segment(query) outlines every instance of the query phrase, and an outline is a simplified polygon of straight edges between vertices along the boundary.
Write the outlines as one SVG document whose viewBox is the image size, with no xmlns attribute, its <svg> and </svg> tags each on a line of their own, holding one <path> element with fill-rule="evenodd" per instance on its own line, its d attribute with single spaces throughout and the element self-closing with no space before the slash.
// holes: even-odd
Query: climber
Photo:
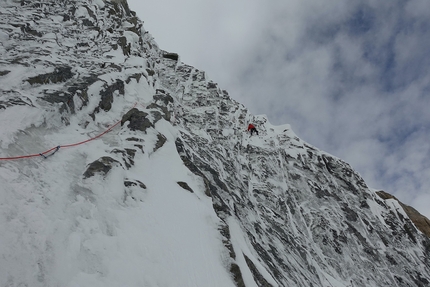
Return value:
<svg viewBox="0 0 430 287">
<path fill-rule="evenodd" d="M 253 132 L 255 132 L 258 136 L 258 132 L 255 127 L 251 122 L 248 126 L 248 131 L 250 131 L 252 137 Z"/>
</svg>

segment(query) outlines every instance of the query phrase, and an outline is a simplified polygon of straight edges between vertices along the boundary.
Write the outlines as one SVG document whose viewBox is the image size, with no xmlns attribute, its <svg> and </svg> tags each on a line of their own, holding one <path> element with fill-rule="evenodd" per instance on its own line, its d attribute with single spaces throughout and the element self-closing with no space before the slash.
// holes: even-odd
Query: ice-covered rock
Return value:
<svg viewBox="0 0 430 287">
<path fill-rule="evenodd" d="M 204 72 L 181 62 L 179 55 L 161 50 L 124 0 L 28 1 L 5 0 L 0 5 L 0 117 L 2 121 L 0 165 L 0 286 L 346 286 L 428 286 L 430 282 L 430 240 L 414 218 L 426 221 L 387 194 L 371 190 L 351 165 L 299 139 L 288 125 L 274 126 L 263 116 L 254 115 L 209 79 Z M 256 125 L 260 135 L 250 137 L 246 130 L 249 121 Z M 58 145 L 55 154 L 37 155 Z M 9 160 L 20 155 L 32 157 Z"/>
</svg>

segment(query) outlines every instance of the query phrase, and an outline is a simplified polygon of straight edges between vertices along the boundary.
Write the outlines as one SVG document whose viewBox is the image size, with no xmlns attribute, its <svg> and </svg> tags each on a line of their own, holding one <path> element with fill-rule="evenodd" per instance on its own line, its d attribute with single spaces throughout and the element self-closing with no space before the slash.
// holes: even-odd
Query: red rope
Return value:
<svg viewBox="0 0 430 287">
<path fill-rule="evenodd" d="M 53 155 L 60 148 L 64 148 L 76 146 L 86 143 L 101 137 L 102 136 L 110 131 L 114 128 L 120 123 L 121 123 L 121 120 L 120 120 L 110 127 L 107 130 L 100 134 L 96 136 L 83 141 L 72 144 L 61 145 L 51 148 L 48 150 L 41 153 L 35 154 L 31 154 L 22 156 L 8 157 L 0 158 L 0 160 L 12 160 L 29 158 L 42 156 L 46 158 L 47 157 Z M 132 107 L 132 110 L 135 106 L 136 108 L 137 103 Z M 52 154 L 46 155 L 51 152 L 54 151 Z"/>
<path fill-rule="evenodd" d="M 59 147 L 64 148 L 69 147 L 76 146 L 89 142 L 98 138 L 102 136 L 110 131 L 120 123 L 122 121 L 119 121 L 110 127 L 104 132 L 92 138 L 90 138 L 86 140 L 76 143 L 72 144 L 62 145 Z"/>
<path fill-rule="evenodd" d="M 50 152 L 56 149 L 58 149 L 58 147 L 54 147 L 44 152 L 37 154 L 33 154 L 21 156 L 10 157 L 0 158 L 0 160 L 11 160 L 27 158 L 42 156 L 49 153 Z"/>
</svg>

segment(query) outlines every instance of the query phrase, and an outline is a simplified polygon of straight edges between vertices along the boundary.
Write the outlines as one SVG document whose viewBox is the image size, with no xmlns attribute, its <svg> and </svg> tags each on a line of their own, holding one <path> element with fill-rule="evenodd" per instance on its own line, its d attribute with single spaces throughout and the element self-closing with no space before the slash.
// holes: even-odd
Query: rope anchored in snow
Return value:
<svg viewBox="0 0 430 287">
<path fill-rule="evenodd" d="M 41 156 L 42 157 L 46 159 L 51 156 L 55 154 L 60 148 L 64 148 L 76 146 L 92 141 L 101 137 L 110 131 L 114 128 L 119 124 L 121 123 L 121 120 L 117 122 L 102 133 L 96 136 L 83 141 L 71 144 L 61 145 L 59 145 L 48 150 L 37 154 L 32 154 L 21 156 L 8 157 L 4 157 L 0 158 L 0 162 L 2 160 L 10 160 L 23 159 L 37 157 Z M 137 103 L 132 107 L 132 108 L 136 107 Z"/>
<path fill-rule="evenodd" d="M 118 121 L 118 122 L 109 128 L 104 132 L 92 138 L 79 142 L 71 144 L 61 145 L 59 145 L 48 150 L 37 154 L 32 154 L 21 156 L 10 157 L 6 157 L 0 158 L 0 160 L 10 160 L 23 159 L 42 156 L 42 157 L 46 159 L 51 156 L 55 154 L 60 148 L 64 148 L 76 146 L 92 141 L 98 138 L 99 138 L 105 134 L 110 131 L 122 121 Z"/>
<path fill-rule="evenodd" d="M 44 153 L 40 153 L 40 156 L 44 157 L 45 159 L 49 157 L 50 156 L 54 155 L 60 148 L 60 146 L 57 146 L 54 151 L 54 152 L 48 155 L 45 155 L 46 153 L 45 151 L 45 154 Z"/>
</svg>

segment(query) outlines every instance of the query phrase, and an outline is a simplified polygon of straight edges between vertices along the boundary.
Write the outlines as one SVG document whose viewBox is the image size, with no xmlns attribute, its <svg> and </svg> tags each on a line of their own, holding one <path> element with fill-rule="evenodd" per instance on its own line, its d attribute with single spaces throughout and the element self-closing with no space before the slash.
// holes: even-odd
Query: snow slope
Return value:
<svg viewBox="0 0 430 287">
<path fill-rule="evenodd" d="M 166 126 L 160 126 L 159 130 L 170 136 L 166 145 L 155 154 L 136 157 L 136 164 L 127 175 L 146 183 L 146 190 L 131 191 L 132 195 L 124 196 L 124 173 L 118 169 L 105 178 L 98 177 L 85 180 L 77 172 L 85 168 L 86 159 L 102 153 L 112 142 L 111 135 L 80 148 L 62 150 L 48 159 L 37 158 L 32 160 L 21 174 L 14 172 L 22 165 L 21 161 L 1 165 L 2 182 L 7 184 L 1 188 L 2 231 L 1 236 L 2 258 L 1 278 L 7 279 L 1 283 L 13 286 L 31 282 L 33 286 L 218 286 L 233 286 L 226 270 L 222 266 L 222 243 L 217 228 L 219 220 L 211 207 L 211 202 L 202 194 L 193 194 L 180 187 L 175 181 L 186 181 L 197 192 L 201 183 L 183 165 L 173 146 L 175 133 Z M 115 129 L 112 134 L 121 132 Z"/>
</svg>

